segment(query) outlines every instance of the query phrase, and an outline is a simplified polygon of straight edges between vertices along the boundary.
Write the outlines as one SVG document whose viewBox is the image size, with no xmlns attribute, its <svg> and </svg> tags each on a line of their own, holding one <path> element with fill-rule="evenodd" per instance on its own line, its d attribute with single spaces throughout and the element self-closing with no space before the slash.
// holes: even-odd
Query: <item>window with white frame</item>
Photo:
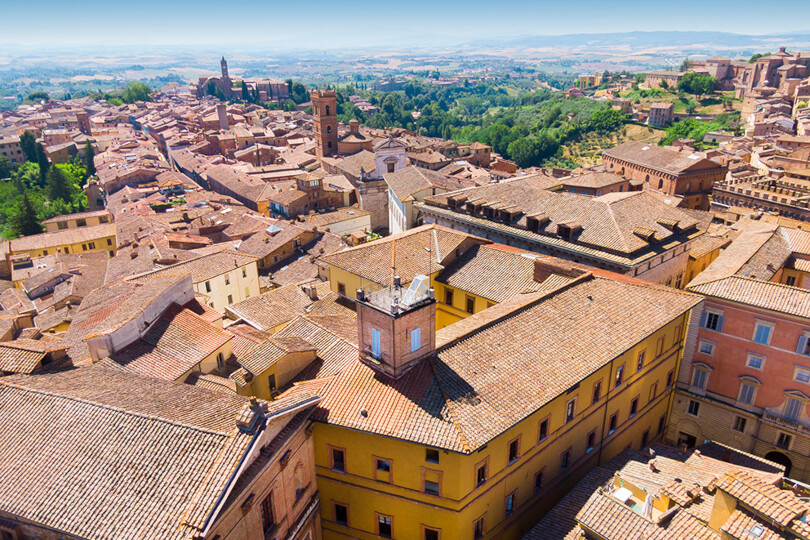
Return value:
<svg viewBox="0 0 810 540">
<path fill-rule="evenodd" d="M 804 335 L 800 336 L 798 342 L 797 346 L 796 353 L 801 355 L 810 356 L 810 332 L 806 332 Z"/>
<path fill-rule="evenodd" d="M 771 336 L 773 332 L 774 326 L 772 323 L 761 321 L 756 321 L 755 328 L 753 338 L 752 338 L 754 342 L 761 344 L 768 345 L 770 342 Z"/>
<path fill-rule="evenodd" d="M 724 321 L 724 317 L 721 311 L 705 311 L 701 314 L 700 327 L 719 332 L 722 332 Z"/>
<path fill-rule="evenodd" d="M 709 341 L 703 340 L 699 340 L 699 352 L 709 356 L 713 356 L 715 349 L 715 343 Z"/>
<path fill-rule="evenodd" d="M 696 388 L 703 390 L 707 389 L 706 388 L 708 373 L 706 370 L 699 368 L 693 368 L 692 381 L 691 385 Z"/>
<path fill-rule="evenodd" d="M 801 382 L 806 384 L 810 384 L 810 369 L 796 366 L 793 379 L 796 381 Z"/>
<path fill-rule="evenodd" d="M 747 381 L 743 381 L 740 385 L 738 400 L 741 403 L 749 405 L 753 403 L 757 387 L 757 386 Z"/>
<path fill-rule="evenodd" d="M 746 366 L 753 369 L 762 370 L 766 359 L 764 356 L 755 354 L 749 353 L 747 357 Z"/>
</svg>

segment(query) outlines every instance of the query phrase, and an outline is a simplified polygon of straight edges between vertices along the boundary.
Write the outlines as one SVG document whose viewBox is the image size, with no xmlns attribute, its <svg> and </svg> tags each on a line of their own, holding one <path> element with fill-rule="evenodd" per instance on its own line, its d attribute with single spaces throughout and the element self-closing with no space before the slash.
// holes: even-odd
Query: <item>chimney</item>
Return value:
<svg viewBox="0 0 810 540">
<path fill-rule="evenodd" d="M 350 133 L 355 134 L 359 133 L 359 121 L 356 119 L 352 119 L 349 123 L 349 125 Z"/>
<path fill-rule="evenodd" d="M 224 103 L 218 103 L 217 106 L 217 113 L 219 122 L 219 126 L 220 130 L 227 130 L 228 128 L 227 105 Z"/>
</svg>

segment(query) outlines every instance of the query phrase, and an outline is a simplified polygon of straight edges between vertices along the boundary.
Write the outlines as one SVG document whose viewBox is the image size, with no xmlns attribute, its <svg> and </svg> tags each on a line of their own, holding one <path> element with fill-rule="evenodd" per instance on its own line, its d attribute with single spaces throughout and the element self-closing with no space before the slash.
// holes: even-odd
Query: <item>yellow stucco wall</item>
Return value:
<svg viewBox="0 0 810 540">
<path fill-rule="evenodd" d="M 214 277 L 208 280 L 194 283 L 193 288 L 197 294 L 204 297 L 206 304 L 218 311 L 224 313 L 226 306 L 240 302 L 244 299 L 261 294 L 258 276 L 258 263 L 254 261 Z M 244 270 L 246 275 L 242 275 Z"/>
</svg>

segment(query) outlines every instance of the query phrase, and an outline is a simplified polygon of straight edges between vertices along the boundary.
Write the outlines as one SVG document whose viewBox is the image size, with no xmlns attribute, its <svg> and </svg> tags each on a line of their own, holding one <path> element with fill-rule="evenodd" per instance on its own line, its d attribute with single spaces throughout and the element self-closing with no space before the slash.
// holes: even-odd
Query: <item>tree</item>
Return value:
<svg viewBox="0 0 810 540">
<path fill-rule="evenodd" d="M 532 137 L 525 137 L 516 140 L 509 144 L 508 149 L 508 153 L 511 159 L 521 168 L 528 167 L 536 164 L 538 157 L 538 149 Z"/>
<path fill-rule="evenodd" d="M 680 71 L 682 72 L 686 72 L 687 71 L 693 67 L 693 63 L 688 57 L 683 60 L 683 61 L 680 67 Z"/>
<path fill-rule="evenodd" d="M 12 230 L 18 235 L 25 236 L 36 234 L 43 232 L 42 226 L 38 218 L 36 210 L 27 193 L 24 193 L 20 202 L 17 206 L 16 212 L 11 219 Z"/>
<path fill-rule="evenodd" d="M 36 143 L 35 136 L 31 132 L 25 131 L 20 137 L 20 145 L 23 152 L 27 161 L 35 163 L 37 159 L 36 152 Z"/>
<path fill-rule="evenodd" d="M 137 101 L 151 101 L 149 95 L 151 91 L 150 87 L 143 82 L 129 81 L 126 85 L 121 98 L 125 103 L 134 103 Z"/>
<path fill-rule="evenodd" d="M 53 201 L 60 199 L 67 203 L 71 201 L 72 190 L 67 178 L 61 167 L 57 165 L 50 168 L 47 174 L 47 196 Z"/>
<path fill-rule="evenodd" d="M 753 63 L 757 61 L 758 59 L 768 55 L 771 53 L 756 53 L 749 59 L 749 63 Z"/>
<path fill-rule="evenodd" d="M 701 96 L 708 94 L 713 93 L 719 85 L 717 79 L 708 75 L 704 75 L 696 72 L 690 72 L 683 75 L 678 82 L 678 89 L 691 94 Z"/>
<path fill-rule="evenodd" d="M 27 100 L 32 101 L 47 101 L 50 99 L 48 93 L 43 91 L 31 92 L 27 97 Z"/>
<path fill-rule="evenodd" d="M 83 162 L 86 172 L 88 178 L 96 174 L 96 169 L 94 163 L 94 159 L 95 151 L 93 146 L 89 140 L 85 143 L 85 149 L 83 158 Z"/>
<path fill-rule="evenodd" d="M 12 168 L 11 164 L 5 155 L 0 155 L 0 179 L 5 179 L 10 177 Z"/>
<path fill-rule="evenodd" d="M 661 88 L 666 90 L 669 89 L 669 84 L 666 79 L 662 79 L 659 86 Z"/>
<path fill-rule="evenodd" d="M 50 167 L 50 163 L 42 145 L 38 142 L 35 147 L 36 151 L 36 161 L 39 166 L 40 174 L 40 181 L 41 185 L 44 185 L 46 181 L 48 171 Z"/>
</svg>

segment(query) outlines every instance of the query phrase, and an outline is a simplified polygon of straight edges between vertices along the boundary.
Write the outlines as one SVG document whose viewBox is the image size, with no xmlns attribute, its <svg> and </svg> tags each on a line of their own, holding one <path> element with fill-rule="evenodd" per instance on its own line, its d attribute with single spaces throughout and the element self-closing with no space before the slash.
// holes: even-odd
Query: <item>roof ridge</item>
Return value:
<svg viewBox="0 0 810 540">
<path fill-rule="evenodd" d="M 443 381 L 435 366 L 435 356 L 431 356 L 428 360 L 429 367 L 431 370 L 436 381 L 443 398 L 451 424 L 459 437 L 461 445 L 465 453 L 468 454 L 472 453 L 472 448 L 466 436 L 461 428 L 460 422 L 458 421 L 451 405 L 451 401 L 448 396 L 443 384 Z"/>
<path fill-rule="evenodd" d="M 235 422 L 233 430 L 230 434 L 224 434 L 221 432 L 210 429 L 206 429 L 181 422 L 173 421 L 159 416 L 127 410 L 122 408 L 104 404 L 88 399 L 65 395 L 53 392 L 32 388 L 6 380 L 0 380 L 0 384 L 9 387 L 24 391 L 85 404 L 102 409 L 113 411 L 130 416 L 149 419 L 161 422 L 169 425 L 182 427 L 205 433 L 221 436 L 230 439 L 239 432 Z M 88 368 L 78 368 L 81 369 L 90 369 Z"/>
<path fill-rule="evenodd" d="M 725 278 L 719 278 L 721 279 L 725 279 L 729 278 L 740 279 L 757 283 L 779 287 L 806 293 L 810 294 L 810 290 L 781 283 L 753 278 L 749 276 L 746 276 L 734 274 Z"/>
</svg>

